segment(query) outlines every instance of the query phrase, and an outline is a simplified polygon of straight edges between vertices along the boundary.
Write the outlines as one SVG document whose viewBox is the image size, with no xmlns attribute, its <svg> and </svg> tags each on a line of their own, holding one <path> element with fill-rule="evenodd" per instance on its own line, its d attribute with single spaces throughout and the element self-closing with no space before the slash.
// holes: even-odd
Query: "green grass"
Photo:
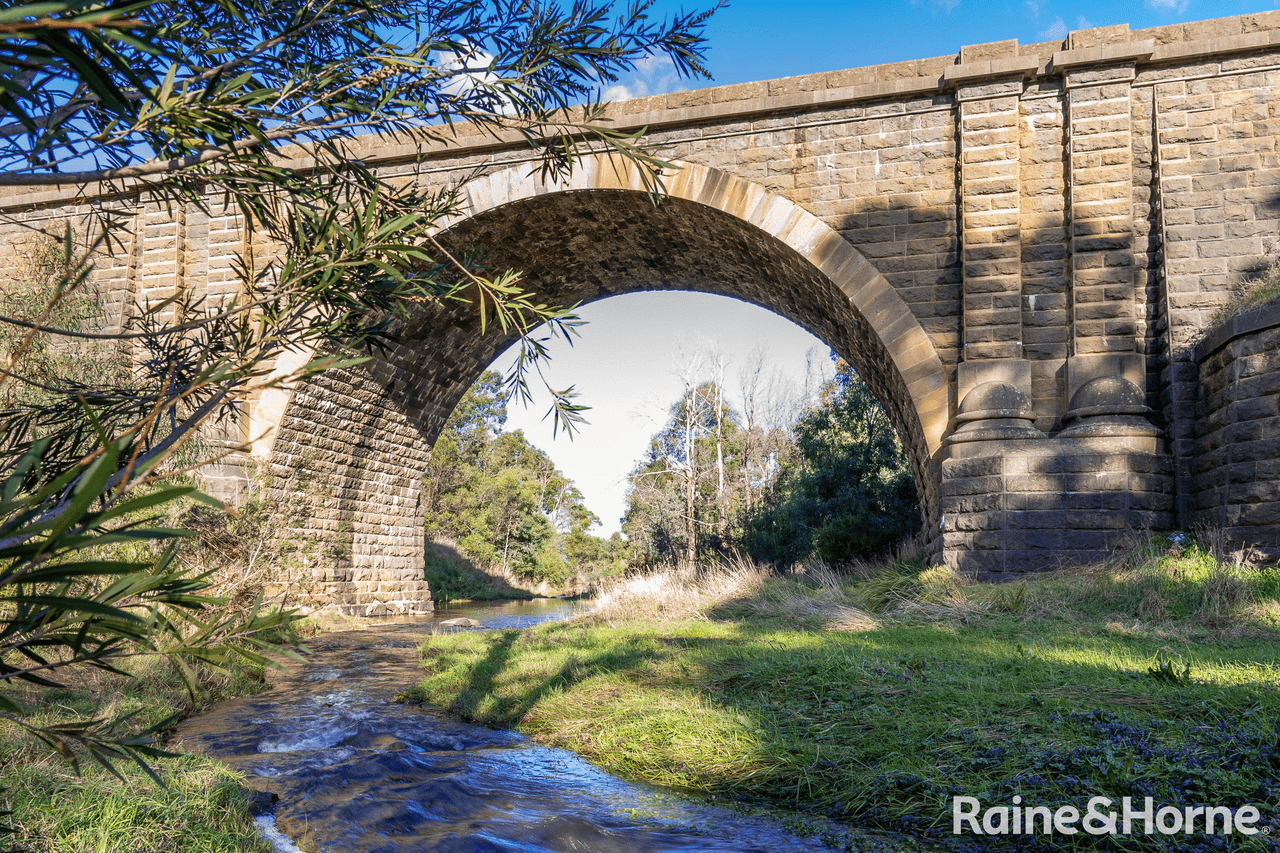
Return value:
<svg viewBox="0 0 1280 853">
<path fill-rule="evenodd" d="M 239 776 L 214 759 L 188 754 L 153 759 L 150 764 L 165 783 L 160 786 L 137 766 L 123 760 L 114 763 L 123 780 L 85 758 L 80 773 L 16 725 L 0 720 L 0 808 L 11 809 L 12 836 L 0 835 L 0 848 L 64 853 L 148 853 L 152 851 L 269 852 L 272 848 L 258 837 Z M 175 714 L 187 715 L 218 699 L 260 689 L 262 673 L 244 669 L 229 676 L 204 675 L 202 694 L 194 703 L 167 660 L 143 658 L 131 663 L 132 679 L 85 669 L 63 674 L 65 689 L 6 688 L 6 693 L 30 708 L 30 723 L 53 724 L 100 717 L 118 718 L 137 712 L 116 730 L 125 736 L 136 735 Z"/>
<path fill-rule="evenodd" d="M 1246 282 L 1235 290 L 1228 301 L 1210 316 L 1210 327 L 1251 310 L 1262 307 L 1280 300 L 1280 260 L 1276 260 L 1260 275 Z"/>
<path fill-rule="evenodd" d="M 1015 793 L 1034 805 L 1083 805 L 1092 795 L 1154 797 L 1158 803 L 1257 804 L 1273 829 L 1280 828 L 1280 647 L 1276 643 L 1280 572 L 1225 566 L 1200 550 L 1157 542 L 1106 568 L 997 586 L 964 583 L 943 570 L 899 565 L 857 581 L 819 573 L 816 581 L 741 574 L 708 593 L 685 588 L 685 603 L 652 600 L 608 609 L 596 617 L 519 632 L 435 636 L 422 650 L 426 676 L 416 694 L 466 720 L 517 729 L 544 743 L 570 748 L 615 773 L 695 792 L 801 809 L 874 829 L 905 832 L 954 849 L 974 841 L 950 836 L 950 797 L 967 793 L 990 805 L 1007 805 Z M 1203 838 L 1149 836 L 1115 849 L 1193 849 Z M 1112 839 L 1056 837 L 1046 849 L 1112 845 Z M 1005 839 L 1033 850 L 1036 838 Z"/>
<path fill-rule="evenodd" d="M 502 578 L 486 572 L 477 567 L 450 544 L 433 542 L 428 542 L 424 563 L 424 574 L 436 601 L 444 603 L 454 602 L 529 599 L 535 597 L 531 591 L 515 587 Z"/>
<path fill-rule="evenodd" d="M 79 853 L 147 853 L 154 851 L 207 851 L 217 853 L 271 852 L 271 847 L 260 839 L 248 812 L 237 775 L 211 759 L 188 756 L 178 759 L 164 759 L 157 764 L 168 786 L 161 788 L 137 770 L 126 770 L 124 783 L 94 768 L 80 778 L 27 764 L 4 773 L 6 792 L 15 811 L 17 849 Z"/>
</svg>

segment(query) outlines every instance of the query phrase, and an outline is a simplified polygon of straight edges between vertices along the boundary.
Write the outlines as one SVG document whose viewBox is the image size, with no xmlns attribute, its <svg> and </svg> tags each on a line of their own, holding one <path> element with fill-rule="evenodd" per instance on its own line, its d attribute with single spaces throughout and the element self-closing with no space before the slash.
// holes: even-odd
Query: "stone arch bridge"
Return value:
<svg viewBox="0 0 1280 853">
<path fill-rule="evenodd" d="M 522 141 L 461 135 L 446 147 L 352 143 L 385 173 L 439 187 L 481 168 L 483 176 L 464 185 L 468 210 L 443 233 L 455 246 L 481 244 L 553 302 L 585 302 L 635 290 L 700 289 L 754 302 L 806 327 L 855 365 L 885 405 L 908 449 L 920 491 L 930 554 L 976 576 L 1000 576 L 1097 558 L 1131 530 L 1188 524 L 1195 508 L 1195 410 L 1198 379 L 1190 351 L 1232 288 L 1269 264 L 1280 213 L 1280 13 L 1274 12 L 1134 31 L 1123 25 L 1076 31 L 1064 40 L 1022 46 L 1012 40 L 964 47 L 955 55 L 644 98 L 613 105 L 615 127 L 642 128 L 675 164 L 662 205 L 649 204 L 634 169 L 606 158 L 589 158 L 565 184 L 544 184 L 534 177 Z M 414 316 L 398 349 L 360 368 L 324 374 L 295 389 L 268 391 L 250 402 L 241 437 L 276 474 L 277 487 L 305 505 L 297 532 L 331 543 L 338 562 L 314 568 L 310 586 L 316 604 L 367 614 L 429 610 L 417 489 L 431 446 L 460 395 L 510 340 L 477 334 L 460 312 L 440 307 Z M 133 224 L 127 250 L 103 261 L 95 273 L 122 311 L 187 287 L 212 295 L 234 287 L 233 264 L 250 240 L 235 213 L 172 212 L 142 197 L 125 206 Z M 10 267 L 32 225 L 56 222 L 101 202 L 84 188 L 69 187 L 0 197 L 9 247 L 0 264 Z M 233 463 L 208 473 L 212 488 L 231 493 L 243 467 Z"/>
</svg>

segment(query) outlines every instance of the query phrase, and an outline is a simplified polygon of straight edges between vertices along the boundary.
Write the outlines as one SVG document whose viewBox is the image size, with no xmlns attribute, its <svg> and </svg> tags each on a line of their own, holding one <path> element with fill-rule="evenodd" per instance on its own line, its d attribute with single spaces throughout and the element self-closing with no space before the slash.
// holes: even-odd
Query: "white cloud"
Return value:
<svg viewBox="0 0 1280 853">
<path fill-rule="evenodd" d="M 639 73 L 649 76 L 674 73 L 674 62 L 669 56 L 649 54 L 636 62 L 636 68 Z"/>
<path fill-rule="evenodd" d="M 644 93 L 638 93 L 633 91 L 625 85 L 615 84 L 605 89 L 602 94 L 601 99 L 609 102 L 633 99 L 637 97 L 642 97 Z"/>
<path fill-rule="evenodd" d="M 960 5 L 961 0 L 928 0 L 930 6 L 948 13 Z M 918 5 L 922 0 L 908 0 L 912 6 Z"/>
<path fill-rule="evenodd" d="M 633 73 L 605 88 L 602 94 L 602 101 L 616 101 L 668 93 L 688 87 L 688 81 L 681 80 L 675 69 L 674 63 L 669 57 L 660 55 L 648 55 L 637 61 Z"/>
<path fill-rule="evenodd" d="M 1029 12 L 1033 19 L 1038 19 L 1040 14 L 1041 7 L 1044 5 L 1044 0 L 1027 0 L 1026 4 Z"/>
<path fill-rule="evenodd" d="M 1170 14 L 1182 14 L 1187 8 L 1189 0 L 1146 0 L 1146 5 L 1154 10 Z"/>
<path fill-rule="evenodd" d="M 1038 36 L 1043 40 L 1058 40 L 1065 39 L 1071 30 L 1081 30 L 1095 28 L 1097 25 L 1082 16 L 1077 16 L 1075 25 L 1069 28 L 1060 16 L 1055 16 L 1054 20 L 1046 29 L 1039 31 Z"/>
<path fill-rule="evenodd" d="M 1038 37 L 1044 41 L 1065 39 L 1070 31 L 1061 17 L 1056 17 L 1047 29 L 1039 31 Z"/>
</svg>

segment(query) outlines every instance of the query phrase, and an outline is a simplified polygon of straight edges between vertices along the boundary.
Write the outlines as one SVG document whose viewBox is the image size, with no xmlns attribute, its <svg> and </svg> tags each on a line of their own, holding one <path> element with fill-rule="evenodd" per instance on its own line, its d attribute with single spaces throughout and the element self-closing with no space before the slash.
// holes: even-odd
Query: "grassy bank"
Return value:
<svg viewBox="0 0 1280 853">
<path fill-rule="evenodd" d="M 148 763 L 165 784 L 159 784 L 139 767 L 125 760 L 112 762 L 119 777 L 82 754 L 79 772 L 40 741 L 13 723 L 0 722 L 0 810 L 9 810 L 13 835 L 0 834 L 0 850 L 43 851 L 62 853 L 149 853 L 153 851 L 270 852 L 271 846 L 260 839 L 250 813 L 249 792 L 241 787 L 239 776 L 211 758 L 189 754 L 154 758 Z M 174 716 L 187 716 L 220 699 L 255 692 L 265 686 L 261 671 L 242 667 L 227 675 L 198 669 L 201 691 L 192 698 L 173 666 L 165 658 L 147 657 L 123 662 L 131 678 L 84 667 L 58 673 L 63 689 L 35 689 L 19 684 L 6 687 L 8 698 L 21 702 L 32 712 L 27 721 L 39 725 L 73 725 L 78 719 L 120 719 L 115 732 L 124 737 L 137 737 Z M 276 639 L 290 643 L 298 638 L 291 632 Z"/>
<path fill-rule="evenodd" d="M 450 543 L 428 542 L 424 562 L 425 579 L 429 583 L 434 600 L 441 603 L 475 601 L 521 600 L 533 598 L 534 594 L 530 590 L 512 585 L 510 579 L 480 570 Z"/>
<path fill-rule="evenodd" d="M 951 836 L 951 797 L 971 794 L 987 805 L 1008 805 L 1016 793 L 1029 805 L 1084 805 L 1092 795 L 1151 797 L 1159 804 L 1257 805 L 1273 831 L 1280 829 L 1280 645 L 1280 573 L 1224 565 L 1197 548 L 1162 542 L 1139 548 L 1110 566 L 998 586 L 964 583 L 946 571 L 905 564 L 851 578 L 815 570 L 809 576 L 778 578 L 757 570 L 723 571 L 701 579 L 667 576 L 621 590 L 594 616 L 526 631 L 436 636 L 421 650 L 427 673 L 417 696 L 472 721 L 518 729 L 540 741 L 572 749 L 616 773 L 698 792 L 804 809 L 871 828 L 905 832 L 950 849 L 986 849 L 978 838 Z M 1123 842 L 1083 835 L 1004 838 L 1001 847 L 1219 849 L 1202 836 L 1140 836 Z M 1234 835 L 1229 845 L 1264 848 L 1264 838 Z"/>
</svg>

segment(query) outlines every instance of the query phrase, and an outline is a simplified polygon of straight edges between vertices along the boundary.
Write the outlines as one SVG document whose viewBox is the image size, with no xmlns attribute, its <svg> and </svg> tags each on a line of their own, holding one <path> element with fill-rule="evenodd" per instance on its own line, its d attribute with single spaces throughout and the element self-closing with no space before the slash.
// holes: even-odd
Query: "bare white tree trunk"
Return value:
<svg viewBox="0 0 1280 853">
<path fill-rule="evenodd" d="M 718 533 L 723 536 L 726 530 L 727 522 L 725 502 L 725 471 L 723 441 L 724 403 L 724 388 L 725 359 L 722 353 L 716 353 L 715 402 L 717 489 L 716 503 L 717 507 Z"/>
</svg>

